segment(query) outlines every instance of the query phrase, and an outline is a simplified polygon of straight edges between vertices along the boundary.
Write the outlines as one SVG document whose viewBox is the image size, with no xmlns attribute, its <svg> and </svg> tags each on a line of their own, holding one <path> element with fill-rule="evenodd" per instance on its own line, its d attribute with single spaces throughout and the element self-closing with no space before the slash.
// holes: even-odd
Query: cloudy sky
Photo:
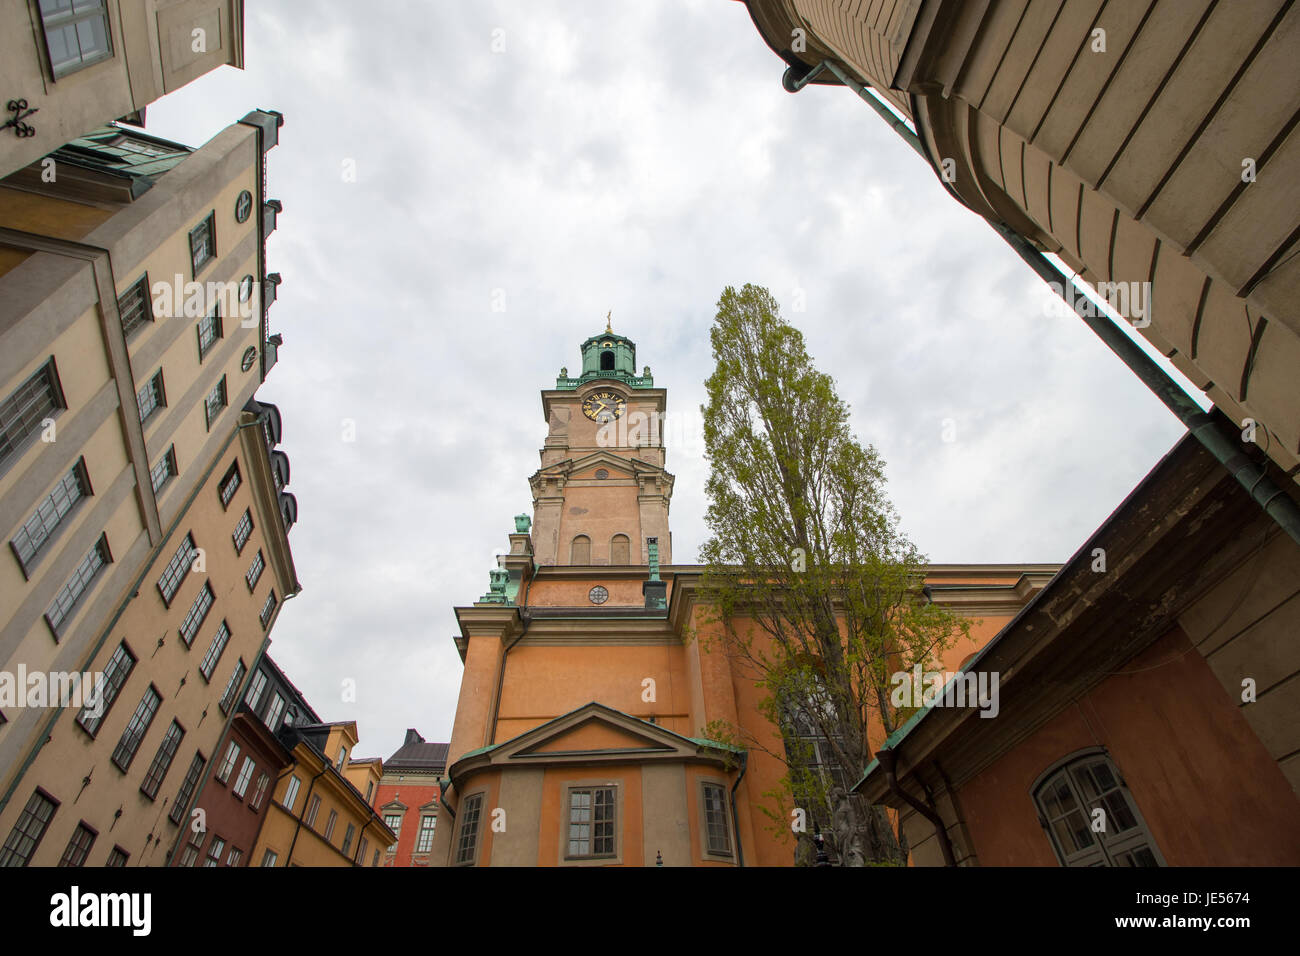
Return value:
<svg viewBox="0 0 1300 956">
<path fill-rule="evenodd" d="M 675 560 L 693 562 L 704 536 L 703 451 L 695 427 L 712 363 L 708 335 L 721 289 L 749 282 L 769 287 L 852 408 L 857 435 L 879 448 L 904 526 L 933 562 L 1057 562 L 1066 560 L 1178 438 L 1182 427 L 1078 319 L 1049 316 L 1043 285 L 983 221 L 956 204 L 917 155 L 849 90 L 819 87 L 788 95 L 779 85 L 783 64 L 763 43 L 742 4 L 725 0 L 442 2 L 252 2 L 246 4 L 246 70 L 220 69 L 148 108 L 149 131 L 196 147 L 255 107 L 284 112 L 280 145 L 269 154 L 269 194 L 285 203 L 267 260 L 285 278 L 270 318 L 286 344 L 259 397 L 279 404 L 301 518 L 290 538 L 304 590 L 281 613 L 271 652 L 326 720 L 357 719 L 363 755 L 390 756 L 410 726 L 432 741 L 449 739 L 461 674 L 453 609 L 481 596 L 516 513 L 532 511 L 528 485 L 546 429 L 538 394 L 564 366 L 579 368 L 578 346 L 613 312 L 614 330 L 630 336 L 684 423 L 669 434 L 668 467 L 677 476 L 672 515 Z M 342 681 L 356 680 L 356 703 L 342 701 Z"/>
</svg>

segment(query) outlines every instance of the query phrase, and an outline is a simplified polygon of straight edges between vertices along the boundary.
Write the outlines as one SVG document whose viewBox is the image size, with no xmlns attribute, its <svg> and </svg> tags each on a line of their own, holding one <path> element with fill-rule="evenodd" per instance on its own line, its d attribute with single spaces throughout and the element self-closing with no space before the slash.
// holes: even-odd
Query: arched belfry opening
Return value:
<svg viewBox="0 0 1300 956">
<path fill-rule="evenodd" d="M 600 356 L 600 370 L 605 371 L 611 371 L 615 369 L 615 358 L 613 350 L 604 350 Z"/>
</svg>

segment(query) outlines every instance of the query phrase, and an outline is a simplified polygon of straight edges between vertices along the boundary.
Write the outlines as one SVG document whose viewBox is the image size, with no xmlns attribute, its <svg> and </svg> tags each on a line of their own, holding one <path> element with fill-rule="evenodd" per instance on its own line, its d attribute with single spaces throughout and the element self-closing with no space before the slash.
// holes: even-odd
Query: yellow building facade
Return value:
<svg viewBox="0 0 1300 956">
<path fill-rule="evenodd" d="M 373 794 L 382 775 L 382 762 L 348 760 L 358 741 L 356 722 L 352 721 L 316 724 L 295 728 L 299 739 L 292 751 L 294 766 L 279 779 L 252 857 L 263 866 L 379 866 L 384 850 L 397 839 L 370 803 L 366 792 Z"/>
<path fill-rule="evenodd" d="M 0 568 L 0 674 L 85 675 L 104 681 L 101 705 L 70 697 L 0 700 L 0 864 L 162 864 L 180 822 L 286 599 L 300 590 L 286 534 L 298 515 L 283 451 L 279 410 L 252 397 L 277 356 L 265 315 L 278 279 L 265 274 L 265 243 L 279 207 L 263 196 L 265 154 L 276 142 L 280 115 L 257 110 L 195 151 L 117 126 L 99 130 L 52 154 L 54 178 L 43 181 L 40 162 L 0 182 L 0 387 L 5 441 L 0 450 L 0 525 L 10 546 Z"/>
</svg>

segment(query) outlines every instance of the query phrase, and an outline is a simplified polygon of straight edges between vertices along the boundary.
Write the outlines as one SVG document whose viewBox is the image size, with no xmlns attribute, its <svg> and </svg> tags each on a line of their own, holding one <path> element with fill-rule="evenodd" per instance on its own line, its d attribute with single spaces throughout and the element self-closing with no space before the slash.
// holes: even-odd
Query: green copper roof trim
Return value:
<svg viewBox="0 0 1300 956">
<path fill-rule="evenodd" d="M 894 750 L 906 738 L 925 716 L 929 713 L 933 705 L 921 709 L 888 737 L 881 749 Z M 878 766 L 880 762 L 874 758 L 867 766 L 858 782 L 850 788 L 851 792 L 857 793 Z"/>
<path fill-rule="evenodd" d="M 699 745 L 715 749 L 724 750 L 736 753 L 746 753 L 745 749 L 737 746 L 701 737 L 691 737 L 687 739 Z"/>
<path fill-rule="evenodd" d="M 556 376 L 556 390 L 575 390 L 585 383 L 602 379 L 608 379 L 620 382 L 633 389 L 649 389 L 654 387 L 653 375 L 638 375 L 616 370 L 597 371 L 585 373 L 580 377 Z"/>
<path fill-rule="evenodd" d="M 457 758 L 457 762 L 492 751 L 504 744 L 491 744 L 468 752 Z"/>
</svg>

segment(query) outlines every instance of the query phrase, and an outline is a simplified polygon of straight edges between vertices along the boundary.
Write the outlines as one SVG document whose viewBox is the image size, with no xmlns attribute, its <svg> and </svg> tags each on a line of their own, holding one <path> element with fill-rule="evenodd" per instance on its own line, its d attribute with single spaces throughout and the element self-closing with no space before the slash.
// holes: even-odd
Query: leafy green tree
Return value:
<svg viewBox="0 0 1300 956">
<path fill-rule="evenodd" d="M 878 746 L 909 714 L 891 704 L 891 674 L 936 664 L 940 653 L 969 631 L 969 624 L 924 596 L 925 558 L 900 530 L 898 515 L 886 497 L 882 463 L 874 448 L 860 444 L 850 431 L 848 410 L 829 376 L 813 367 L 800 332 L 781 319 L 777 303 L 765 288 L 724 289 L 711 335 L 716 368 L 707 383 L 704 429 L 710 473 L 702 597 L 714 612 L 719 636 L 705 642 L 706 650 L 730 654 L 764 691 L 764 714 L 780 729 L 787 774 L 764 809 L 777 827 L 789 833 L 793 808 L 805 810 L 809 832 L 820 827 L 832 852 L 845 864 L 905 862 L 906 849 L 894 835 L 882 807 L 867 807 L 846 792 L 873 757 L 870 729 Z M 811 857 L 807 843 L 795 849 L 800 861 Z M 774 752 L 752 734 L 745 743 Z"/>
</svg>

